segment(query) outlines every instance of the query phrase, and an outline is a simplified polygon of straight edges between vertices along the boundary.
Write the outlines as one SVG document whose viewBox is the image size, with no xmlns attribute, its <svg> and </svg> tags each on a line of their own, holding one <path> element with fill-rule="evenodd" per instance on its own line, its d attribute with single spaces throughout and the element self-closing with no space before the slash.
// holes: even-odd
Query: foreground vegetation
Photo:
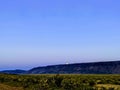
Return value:
<svg viewBox="0 0 120 90">
<path fill-rule="evenodd" d="M 120 75 L 82 75 L 78 74 L 78 75 L 73 74 L 59 75 L 60 74 L 54 75 L 47 74 L 45 75 L 14 75 L 4 74 L 0 74 L 0 90 L 120 90 Z"/>
</svg>

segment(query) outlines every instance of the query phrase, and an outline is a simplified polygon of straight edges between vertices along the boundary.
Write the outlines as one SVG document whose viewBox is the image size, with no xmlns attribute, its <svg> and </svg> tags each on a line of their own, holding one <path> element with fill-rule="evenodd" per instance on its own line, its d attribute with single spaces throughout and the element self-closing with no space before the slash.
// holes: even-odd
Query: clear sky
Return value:
<svg viewBox="0 0 120 90">
<path fill-rule="evenodd" d="M 33 67 L 46 65 L 57 64 L 63 64 L 67 62 L 72 63 L 76 63 L 96 61 L 116 60 L 120 60 L 120 0 L 0 0 L 0 69 L 28 69 Z"/>
</svg>

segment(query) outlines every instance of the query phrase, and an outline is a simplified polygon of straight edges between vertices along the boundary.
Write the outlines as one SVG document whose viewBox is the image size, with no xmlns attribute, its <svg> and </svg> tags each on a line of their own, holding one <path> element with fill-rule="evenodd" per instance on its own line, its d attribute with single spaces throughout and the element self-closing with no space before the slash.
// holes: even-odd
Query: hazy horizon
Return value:
<svg viewBox="0 0 120 90">
<path fill-rule="evenodd" d="M 120 1 L 118 0 L 61 0 L 33 0 L 5 0 L 0 2 L 0 70 L 7 69 L 30 69 L 31 67 L 51 65 L 57 64 L 72 63 L 92 62 L 103 61 L 119 60 L 120 58 L 120 11 L 119 13 L 120 7 Z"/>
</svg>

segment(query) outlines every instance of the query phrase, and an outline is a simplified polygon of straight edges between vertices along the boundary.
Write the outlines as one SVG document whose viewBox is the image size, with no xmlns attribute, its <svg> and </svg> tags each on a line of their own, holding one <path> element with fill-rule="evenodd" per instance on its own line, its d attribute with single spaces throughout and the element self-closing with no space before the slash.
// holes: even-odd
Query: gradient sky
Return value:
<svg viewBox="0 0 120 90">
<path fill-rule="evenodd" d="M 29 69 L 33 67 L 46 65 L 57 64 L 63 64 L 67 62 L 72 63 L 76 63 L 96 61 L 116 60 L 120 60 L 120 0 L 1 0 L 0 3 L 0 70 L 5 69 Z"/>
</svg>

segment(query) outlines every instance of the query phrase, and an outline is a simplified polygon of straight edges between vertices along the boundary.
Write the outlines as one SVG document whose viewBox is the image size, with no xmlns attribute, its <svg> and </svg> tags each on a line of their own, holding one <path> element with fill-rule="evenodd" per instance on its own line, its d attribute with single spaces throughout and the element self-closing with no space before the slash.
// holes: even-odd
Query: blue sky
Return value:
<svg viewBox="0 0 120 90">
<path fill-rule="evenodd" d="M 0 69 L 14 69 L 19 68 L 24 69 L 28 69 L 32 67 L 47 65 L 56 64 L 63 64 L 67 62 L 72 63 L 76 63 L 96 61 L 119 60 L 120 58 L 120 11 L 119 13 L 120 7 L 120 0 L 1 0 L 0 3 Z"/>
</svg>

